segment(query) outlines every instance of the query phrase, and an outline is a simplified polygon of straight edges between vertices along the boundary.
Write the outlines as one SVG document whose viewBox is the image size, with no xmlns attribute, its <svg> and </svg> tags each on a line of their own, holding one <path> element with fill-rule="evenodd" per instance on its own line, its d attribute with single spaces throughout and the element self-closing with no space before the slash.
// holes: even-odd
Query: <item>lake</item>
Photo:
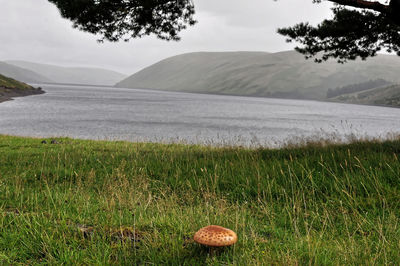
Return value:
<svg viewBox="0 0 400 266">
<path fill-rule="evenodd" d="M 50 137 L 63 136 L 76 138 L 102 140 L 117 140 L 163 142 L 178 142 L 217 145 L 235 145 L 276 147 L 288 142 L 298 142 L 305 139 L 332 139 L 344 141 L 356 138 L 385 138 L 391 135 L 400 134 L 400 109 L 392 108 L 308 101 L 196 94 L 147 90 L 65 85 L 39 85 L 48 93 L 40 95 L 18 98 L 12 101 L 0 103 L 0 134 L 40 137 Z"/>
</svg>

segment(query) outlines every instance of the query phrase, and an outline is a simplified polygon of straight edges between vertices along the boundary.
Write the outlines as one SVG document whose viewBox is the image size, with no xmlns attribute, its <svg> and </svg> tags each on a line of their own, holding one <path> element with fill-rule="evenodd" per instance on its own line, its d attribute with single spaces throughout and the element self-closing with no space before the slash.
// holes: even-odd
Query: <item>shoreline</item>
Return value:
<svg viewBox="0 0 400 266">
<path fill-rule="evenodd" d="M 366 103 L 346 101 L 337 101 L 329 99 L 322 99 L 300 98 L 288 98 L 282 97 L 264 96 L 252 95 L 230 94 L 220 93 L 214 92 L 210 93 L 206 92 L 186 91 L 163 90 L 159 89 L 149 88 L 144 87 L 132 88 L 121 87 L 104 85 L 77 84 L 57 83 L 37 83 L 34 85 L 40 85 L 49 86 L 53 85 L 57 86 L 90 87 L 114 88 L 118 89 L 131 90 L 138 90 L 159 92 L 176 93 L 182 93 L 204 95 L 226 96 L 237 97 L 251 98 L 272 99 L 288 100 L 303 101 L 320 102 L 327 103 L 334 103 L 356 105 L 377 107 L 394 108 L 399 109 L 400 106 L 396 105 L 388 105 L 382 104 Z M 1 101 L 1 94 L 0 96 L 0 103 Z M 22 95 L 25 96 L 30 96 L 28 95 Z"/>
<path fill-rule="evenodd" d="M 15 98 L 19 97 L 23 97 L 27 96 L 44 94 L 46 92 L 39 87 L 40 88 L 24 89 L 12 88 L 4 87 L 0 86 L 0 103 L 13 100 Z"/>
<path fill-rule="evenodd" d="M 303 98 L 281 97 L 270 96 L 256 95 L 235 94 L 227 93 L 212 92 L 190 91 L 169 90 L 155 89 L 157 88 L 143 87 L 133 88 L 125 87 L 111 86 L 111 88 L 124 89 L 140 90 L 149 91 L 163 92 L 182 93 L 194 94 L 205 95 L 228 96 L 239 97 L 258 98 L 271 99 L 292 100 L 301 101 L 307 101 L 320 102 L 331 103 L 350 104 L 355 105 L 372 106 L 379 107 L 396 108 L 400 108 L 400 106 L 396 105 L 375 104 L 373 103 L 352 102 L 350 101 L 337 101 L 329 99 L 330 98 L 325 99 Z M 54 85 L 59 85 L 58 83 Z"/>
<path fill-rule="evenodd" d="M 59 135 L 40 136 L 11 134 L 6 134 L 0 133 L 0 138 L 10 138 L 35 141 L 40 142 L 45 141 L 49 143 L 55 141 L 58 143 L 67 143 L 78 142 L 121 145 L 143 145 L 154 146 L 198 148 L 217 150 L 222 150 L 226 149 L 231 150 L 237 150 L 256 151 L 260 150 L 279 151 L 305 149 L 319 149 L 340 147 L 364 144 L 372 144 L 377 145 L 389 142 L 400 142 L 400 135 L 396 134 L 384 138 L 374 137 L 367 138 L 347 139 L 311 138 L 305 138 L 301 141 L 295 142 L 290 140 L 283 142 L 279 145 L 275 146 L 265 145 L 245 145 L 241 144 L 237 145 L 231 143 L 229 144 L 220 144 L 200 143 L 164 141 L 138 140 L 116 139 L 95 139 L 80 137 L 75 137 Z"/>
</svg>

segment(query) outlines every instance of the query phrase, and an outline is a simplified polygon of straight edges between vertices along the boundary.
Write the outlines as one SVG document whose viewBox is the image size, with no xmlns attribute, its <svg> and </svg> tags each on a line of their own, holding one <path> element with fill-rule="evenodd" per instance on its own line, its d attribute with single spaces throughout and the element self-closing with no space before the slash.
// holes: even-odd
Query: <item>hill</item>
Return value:
<svg viewBox="0 0 400 266">
<path fill-rule="evenodd" d="M 28 89 L 32 89 L 33 87 L 25 83 L 17 81 L 11 78 L 4 76 L 0 74 L 0 87 L 12 89 L 18 89 L 23 90 Z"/>
<path fill-rule="evenodd" d="M 370 89 L 359 92 L 352 93 L 342 94 L 331 99 L 334 101 L 350 103 L 357 104 L 384 105 L 385 106 L 400 107 L 400 85 L 399 84 L 395 85 L 392 85 L 384 87 Z"/>
<path fill-rule="evenodd" d="M 334 88 L 362 82 L 373 79 L 383 79 L 392 83 L 400 82 L 398 71 L 400 67 L 400 60 L 397 56 L 383 55 L 364 61 L 349 62 L 345 64 L 339 64 L 335 61 L 326 62 L 321 64 L 317 64 L 310 60 L 305 60 L 303 56 L 293 51 L 275 53 L 255 52 L 204 52 L 184 54 L 168 58 L 146 68 L 116 84 L 117 87 L 136 88 L 144 88 L 175 91 L 237 95 L 321 100 L 326 99 L 327 91 Z"/>
<path fill-rule="evenodd" d="M 126 78 L 126 75 L 113 71 L 99 68 L 73 67 L 62 67 L 54 65 L 44 64 L 22 61 L 5 61 L 9 64 L 19 67 L 31 70 L 51 80 L 56 83 L 76 84 L 95 85 L 106 85 L 111 86 L 122 79 Z"/>
<path fill-rule="evenodd" d="M 327 93 L 327 98 L 333 98 L 341 95 L 360 92 L 363 91 L 378 88 L 382 88 L 386 86 L 392 85 L 391 83 L 385 80 L 381 79 L 376 79 L 378 80 L 371 80 L 364 82 L 356 84 L 353 84 L 339 88 L 333 89 L 329 89 Z"/>
<path fill-rule="evenodd" d="M 35 72 L 28 69 L 27 69 L 3 62 L 0 62 L 0 74 L 2 74 L 8 77 L 10 77 L 14 79 L 29 83 L 48 83 L 55 82 L 50 79 Z"/>
<path fill-rule="evenodd" d="M 25 83 L 20 82 L 13 79 L 0 74 L 0 102 L 4 101 L 9 100 L 13 97 L 17 97 L 45 93 L 39 88 L 35 88 Z"/>
</svg>

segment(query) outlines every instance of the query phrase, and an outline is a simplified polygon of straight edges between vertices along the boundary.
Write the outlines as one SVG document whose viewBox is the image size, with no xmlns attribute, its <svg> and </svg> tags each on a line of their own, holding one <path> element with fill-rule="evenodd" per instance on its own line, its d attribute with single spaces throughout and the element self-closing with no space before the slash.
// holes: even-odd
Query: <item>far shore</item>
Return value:
<svg viewBox="0 0 400 266">
<path fill-rule="evenodd" d="M 183 91 L 163 90 L 159 89 L 142 87 L 134 88 L 136 89 L 150 91 L 166 92 L 179 93 L 184 93 L 205 95 L 228 96 L 242 97 L 257 98 L 276 99 L 289 100 L 299 100 L 321 102 L 334 103 L 347 104 L 358 105 L 371 106 L 391 108 L 400 108 L 400 106 L 396 105 L 382 104 L 366 103 L 351 101 L 343 101 L 327 99 L 318 99 L 283 97 L 266 96 L 250 95 L 244 95 L 238 94 L 224 93 L 212 92 L 212 93 L 197 91 Z M 21 89 L 9 88 L 0 86 L 0 103 L 6 101 L 13 100 L 13 98 L 20 97 L 43 94 L 45 93 L 41 87 L 30 89 Z M 40 85 L 73 86 L 82 87 L 99 87 L 110 88 L 129 89 L 133 89 L 131 88 L 115 87 L 107 85 L 99 85 L 64 83 L 35 83 L 36 86 Z"/>
</svg>

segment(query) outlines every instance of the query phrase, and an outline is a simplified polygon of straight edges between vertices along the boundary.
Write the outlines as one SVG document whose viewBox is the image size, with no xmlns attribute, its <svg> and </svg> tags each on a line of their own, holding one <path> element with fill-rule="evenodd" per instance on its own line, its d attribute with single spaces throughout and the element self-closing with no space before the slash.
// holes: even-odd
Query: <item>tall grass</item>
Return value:
<svg viewBox="0 0 400 266">
<path fill-rule="evenodd" d="M 43 144 L 37 139 L 0 136 L 0 264 L 138 264 L 199 265 L 203 264 L 256 265 L 285 264 L 360 265 L 400 264 L 400 164 L 398 158 L 400 154 L 400 141 L 374 142 L 357 142 L 346 145 L 313 145 L 275 150 L 236 148 L 218 148 L 188 145 L 90 141 L 58 139 L 59 144 Z M 219 224 L 238 232 L 239 240 L 235 246 L 221 250 L 213 257 L 206 249 L 192 242 L 192 237 L 196 230 L 210 224 Z"/>
</svg>

